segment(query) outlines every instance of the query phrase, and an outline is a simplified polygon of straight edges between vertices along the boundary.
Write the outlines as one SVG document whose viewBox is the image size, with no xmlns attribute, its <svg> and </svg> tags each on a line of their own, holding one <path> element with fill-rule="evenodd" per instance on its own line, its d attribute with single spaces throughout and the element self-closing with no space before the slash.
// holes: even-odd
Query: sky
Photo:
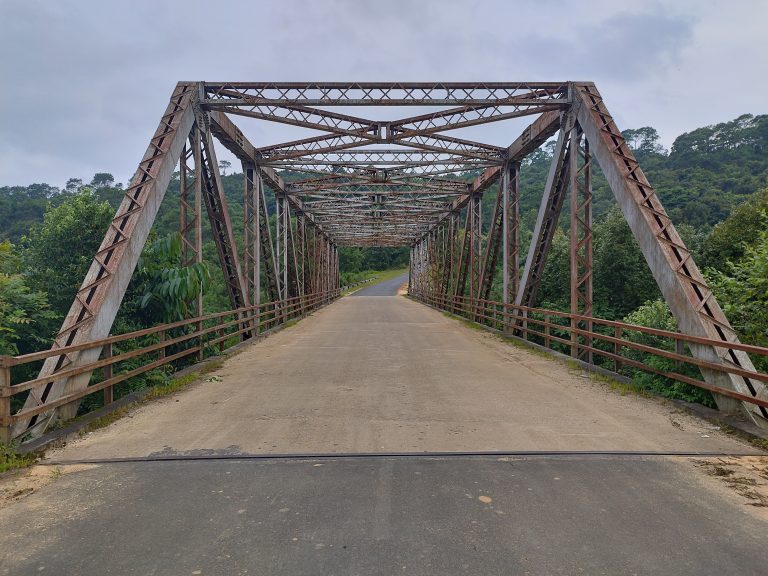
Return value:
<svg viewBox="0 0 768 576">
<path fill-rule="evenodd" d="M 620 0 L 317 0 L 207 1 L 189 0 L 0 0 L 0 186 L 43 182 L 61 187 L 72 177 L 89 181 L 95 172 L 111 172 L 119 182 L 127 182 L 134 173 L 177 80 L 240 81 L 595 81 L 620 128 L 655 127 L 667 148 L 681 132 L 732 119 L 744 113 L 768 113 L 768 38 L 765 33 L 768 4 L 765 0 L 668 0 L 627 2 Z M 243 130 L 257 145 L 282 141 L 280 129 L 263 123 Z M 498 145 L 515 140 L 517 131 L 494 124 L 485 140 Z"/>
</svg>

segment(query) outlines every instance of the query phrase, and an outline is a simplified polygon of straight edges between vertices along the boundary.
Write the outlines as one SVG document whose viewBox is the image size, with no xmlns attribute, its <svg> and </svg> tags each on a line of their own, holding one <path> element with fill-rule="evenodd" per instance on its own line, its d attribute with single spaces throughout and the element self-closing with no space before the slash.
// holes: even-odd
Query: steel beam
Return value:
<svg viewBox="0 0 768 576">
<path fill-rule="evenodd" d="M 243 275 L 226 199 L 221 181 L 211 132 L 207 129 L 199 131 L 201 138 L 203 194 L 215 243 L 232 307 L 236 309 L 248 306 L 250 302 L 248 296 L 245 279 Z"/>
<path fill-rule="evenodd" d="M 187 83 L 179 83 L 174 90 L 166 109 L 132 180 L 97 252 L 82 284 L 52 346 L 53 349 L 106 338 L 109 334 L 114 320 L 188 136 L 195 120 L 191 102 L 196 92 L 195 86 Z M 91 373 L 85 373 L 77 377 L 59 380 L 31 391 L 25 403 L 24 408 L 37 407 L 61 398 L 65 393 L 77 391 L 87 387 Z M 46 360 L 40 372 L 40 377 L 48 376 L 60 371 L 95 361 L 102 352 L 99 348 L 52 357 Z M 27 432 L 40 433 L 57 412 L 64 418 L 74 417 L 77 407 L 76 403 L 17 423 L 13 428 L 12 436 L 17 437 Z"/>
<path fill-rule="evenodd" d="M 503 197 L 502 201 L 503 209 L 502 238 L 502 302 L 506 305 L 514 302 L 519 286 L 520 221 L 519 214 L 519 176 L 520 164 L 512 162 L 508 164 L 502 176 L 501 186 Z M 504 330 L 508 329 L 507 322 Z"/>
<path fill-rule="evenodd" d="M 565 197 L 567 189 L 568 153 L 570 133 L 574 125 L 574 117 L 570 114 L 565 120 L 556 144 L 529 249 L 518 291 L 515 298 L 515 304 L 519 306 L 534 307 L 536 293 L 540 284 L 543 271 Z"/>
<path fill-rule="evenodd" d="M 648 181 L 606 107 L 600 94 L 594 84 L 577 84 L 574 89 L 575 108 L 579 122 L 588 140 L 591 152 L 597 160 L 635 237 L 656 281 L 683 333 L 730 342 L 738 342 L 738 336 L 731 326 L 684 243 L 665 211 L 657 194 Z M 718 386 L 763 399 L 768 399 L 768 391 L 762 382 L 702 368 L 702 374 L 706 381 Z M 697 345 L 690 345 L 691 353 L 697 358 L 751 370 L 755 367 L 746 353 L 725 348 Z M 757 423 L 765 427 L 768 414 L 764 408 L 737 402 L 716 394 L 717 406 L 724 411 L 744 411 Z"/>
<path fill-rule="evenodd" d="M 581 316 L 592 317 L 593 311 L 592 191 L 591 176 L 591 156 L 588 142 L 583 138 L 581 129 L 578 125 L 571 131 L 570 142 L 569 170 L 570 206 L 569 249 L 570 263 L 570 309 L 572 314 Z M 571 356 L 592 363 L 591 339 L 585 338 L 586 349 L 579 345 L 581 339 L 575 330 L 571 330 Z M 572 328 L 582 328 L 588 332 L 592 331 L 592 322 L 588 321 L 579 322 L 573 317 L 571 323 Z"/>
</svg>

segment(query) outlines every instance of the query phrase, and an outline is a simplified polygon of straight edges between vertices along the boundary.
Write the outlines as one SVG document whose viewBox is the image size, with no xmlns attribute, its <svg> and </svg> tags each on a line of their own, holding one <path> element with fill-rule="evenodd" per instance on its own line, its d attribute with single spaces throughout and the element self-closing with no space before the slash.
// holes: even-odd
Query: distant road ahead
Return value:
<svg viewBox="0 0 768 576">
<path fill-rule="evenodd" d="M 406 273 L 396 277 L 363 288 L 353 293 L 352 296 L 396 296 L 398 291 L 402 285 L 406 283 L 408 279 L 408 274 Z"/>
</svg>

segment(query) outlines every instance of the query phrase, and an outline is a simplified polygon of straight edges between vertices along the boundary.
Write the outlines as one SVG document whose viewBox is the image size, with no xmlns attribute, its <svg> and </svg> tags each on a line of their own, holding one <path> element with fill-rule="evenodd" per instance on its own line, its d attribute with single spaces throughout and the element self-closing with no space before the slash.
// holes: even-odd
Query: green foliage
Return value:
<svg viewBox="0 0 768 576">
<path fill-rule="evenodd" d="M 629 370 L 635 384 L 664 397 L 700 403 L 710 407 L 715 407 L 714 399 L 708 391 L 652 373 L 633 368 Z M 623 319 L 626 323 L 669 331 L 677 331 L 677 324 L 664 300 L 653 300 L 642 305 Z M 698 368 L 685 364 L 678 366 L 673 360 L 629 349 L 626 353 L 626 357 L 642 362 L 651 369 L 667 372 L 675 372 L 696 378 L 702 378 Z M 676 351 L 674 342 L 669 339 L 639 332 L 632 332 L 627 336 L 630 341 L 672 352 Z"/>
<path fill-rule="evenodd" d="M 744 254 L 746 247 L 755 240 L 766 227 L 764 215 L 768 210 L 768 188 L 765 188 L 734 209 L 726 220 L 716 225 L 707 239 L 704 251 L 704 265 L 722 272 L 728 271 L 728 261 L 734 262 L 740 259 Z"/>
<path fill-rule="evenodd" d="M 658 297 L 659 292 L 654 279 L 630 229 L 618 207 L 615 207 L 608 212 L 603 220 L 594 226 L 594 297 L 596 314 L 608 318 L 619 318 L 640 306 L 646 301 Z"/>
<path fill-rule="evenodd" d="M 752 244 L 743 243 L 743 256 L 735 261 L 727 260 L 725 273 L 715 269 L 708 270 L 712 287 L 730 322 L 746 343 L 762 346 L 768 346 L 768 215 L 763 211 L 762 216 L 763 225 Z M 755 356 L 754 361 L 761 370 L 768 370 L 768 358 Z"/>
<path fill-rule="evenodd" d="M 66 314 L 87 272 L 115 212 L 107 202 L 100 201 L 90 189 L 82 189 L 59 205 L 46 210 L 43 222 L 32 226 L 28 237 L 22 239 L 27 248 L 24 254 L 24 264 L 29 277 L 29 285 L 33 290 L 47 293 L 52 308 L 61 318 Z"/>
<path fill-rule="evenodd" d="M 618 207 L 614 207 L 604 218 L 593 225 L 594 306 L 596 315 L 610 319 L 620 318 L 635 309 L 647 300 L 657 298 L 660 293 L 636 242 Z M 570 261 L 568 233 L 558 228 L 554 235 L 543 274 L 537 303 L 541 307 L 568 311 L 570 304 Z"/>
<path fill-rule="evenodd" d="M 649 127 L 644 127 L 636 129 L 623 130 L 622 135 L 633 150 L 638 159 L 652 155 L 666 155 L 666 151 L 659 141 L 660 137 L 656 129 Z"/>
<path fill-rule="evenodd" d="M 35 346 L 44 346 L 47 340 L 40 335 L 40 324 L 50 320 L 53 315 L 49 308 L 45 293 L 32 291 L 27 284 L 27 280 L 21 273 L 21 262 L 9 241 L 0 243 L 0 355 L 15 355 L 25 352 L 30 352 Z"/>
<path fill-rule="evenodd" d="M 0 443 L 0 473 L 27 467 L 33 464 L 36 460 L 36 456 L 32 454 L 19 454 L 16 450 L 15 446 L 7 444 Z"/>
<path fill-rule="evenodd" d="M 554 234 L 543 273 L 541 283 L 537 297 L 537 306 L 550 309 L 569 310 L 570 304 L 570 272 L 569 239 L 567 233 L 558 228 Z"/>
<path fill-rule="evenodd" d="M 155 240 L 146 247 L 137 265 L 132 282 L 132 292 L 139 295 L 136 315 L 147 325 L 172 322 L 188 317 L 191 312 L 191 303 L 206 290 L 210 283 L 210 274 L 206 262 L 194 263 L 188 266 L 181 266 L 181 260 L 183 243 L 181 235 L 177 232 Z"/>
<path fill-rule="evenodd" d="M 407 267 L 410 255 L 408 247 L 369 247 L 365 248 L 359 247 L 342 247 L 340 250 L 340 272 L 360 272 L 370 270 L 386 270 Z"/>
</svg>

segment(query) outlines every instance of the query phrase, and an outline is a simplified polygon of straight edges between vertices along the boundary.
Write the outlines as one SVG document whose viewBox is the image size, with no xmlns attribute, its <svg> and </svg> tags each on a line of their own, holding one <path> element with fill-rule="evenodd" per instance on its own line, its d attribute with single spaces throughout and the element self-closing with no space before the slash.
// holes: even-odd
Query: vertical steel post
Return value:
<svg viewBox="0 0 768 576">
<path fill-rule="evenodd" d="M 284 194 L 280 193 L 276 195 L 276 212 L 275 265 L 278 284 L 280 288 L 279 301 L 280 299 L 279 307 L 285 314 L 285 307 L 289 296 L 288 275 L 288 232 L 286 222 L 287 208 L 287 200 Z"/>
<path fill-rule="evenodd" d="M 243 163 L 244 180 L 244 271 L 249 297 L 254 307 L 253 311 L 250 315 L 252 319 L 255 332 L 259 333 L 259 321 L 261 288 L 260 284 L 261 268 L 261 236 L 260 223 L 261 219 L 260 210 L 261 187 L 262 183 L 260 173 L 253 164 Z"/>
<path fill-rule="evenodd" d="M 257 171 L 254 189 L 253 208 L 255 213 L 253 235 L 253 251 L 254 255 L 253 276 L 253 302 L 255 306 L 255 332 L 257 335 L 260 331 L 261 317 L 261 258 L 262 254 L 261 237 L 262 233 L 261 226 L 261 204 L 263 192 L 263 181 L 260 171 Z"/>
<path fill-rule="evenodd" d="M 470 216 L 470 226 L 469 230 L 470 238 L 469 253 L 470 261 L 470 290 L 469 295 L 472 302 L 470 304 L 470 311 L 473 316 L 476 313 L 474 300 L 480 298 L 480 283 L 482 260 L 482 255 L 481 244 L 482 240 L 481 215 L 482 209 L 481 204 L 482 196 L 479 194 L 474 194 L 470 200 L 469 204 Z"/>
<path fill-rule="evenodd" d="M 188 142 L 182 149 L 179 161 L 179 205 L 180 211 L 179 230 L 182 242 L 182 250 L 181 259 L 183 267 L 203 262 L 202 242 L 202 159 L 199 135 L 196 124 L 191 129 Z M 193 317 L 201 317 L 203 309 L 202 289 L 193 302 Z M 197 360 L 202 361 L 202 349 L 197 355 Z M 197 331 L 201 331 L 202 323 L 196 325 Z"/>
<path fill-rule="evenodd" d="M 296 235 L 294 248 L 296 256 L 297 295 L 300 303 L 300 314 L 303 316 L 305 312 L 305 298 L 306 290 L 305 271 L 306 249 L 306 239 L 305 216 L 301 212 L 297 212 L 296 217 Z"/>
<path fill-rule="evenodd" d="M 512 272 L 513 267 L 511 263 L 512 252 L 511 247 L 512 241 L 511 236 L 512 232 L 510 218 L 510 172 L 508 164 L 505 164 L 502 169 L 502 173 L 500 183 L 500 190 L 502 197 L 502 291 L 503 317 L 503 332 L 509 332 L 509 304 L 513 301 L 511 296 Z"/>
<path fill-rule="evenodd" d="M 580 127 L 576 126 L 571 132 L 569 164 L 570 204 L 570 292 L 571 302 L 570 309 L 572 315 L 591 316 L 593 312 L 592 235 L 592 209 L 591 160 L 588 144 L 583 137 Z M 582 339 L 587 347 L 591 347 L 591 339 L 587 336 L 580 339 L 575 330 L 583 324 L 585 331 L 590 332 L 593 324 L 589 321 L 581 322 L 571 317 L 571 356 L 582 358 L 591 363 L 593 355 L 590 350 L 580 348 L 579 343 Z"/>
<path fill-rule="evenodd" d="M 411 245 L 410 250 L 409 266 L 408 283 L 408 294 L 413 296 L 414 292 L 414 282 L 413 284 L 414 276 L 414 245 Z"/>
</svg>

